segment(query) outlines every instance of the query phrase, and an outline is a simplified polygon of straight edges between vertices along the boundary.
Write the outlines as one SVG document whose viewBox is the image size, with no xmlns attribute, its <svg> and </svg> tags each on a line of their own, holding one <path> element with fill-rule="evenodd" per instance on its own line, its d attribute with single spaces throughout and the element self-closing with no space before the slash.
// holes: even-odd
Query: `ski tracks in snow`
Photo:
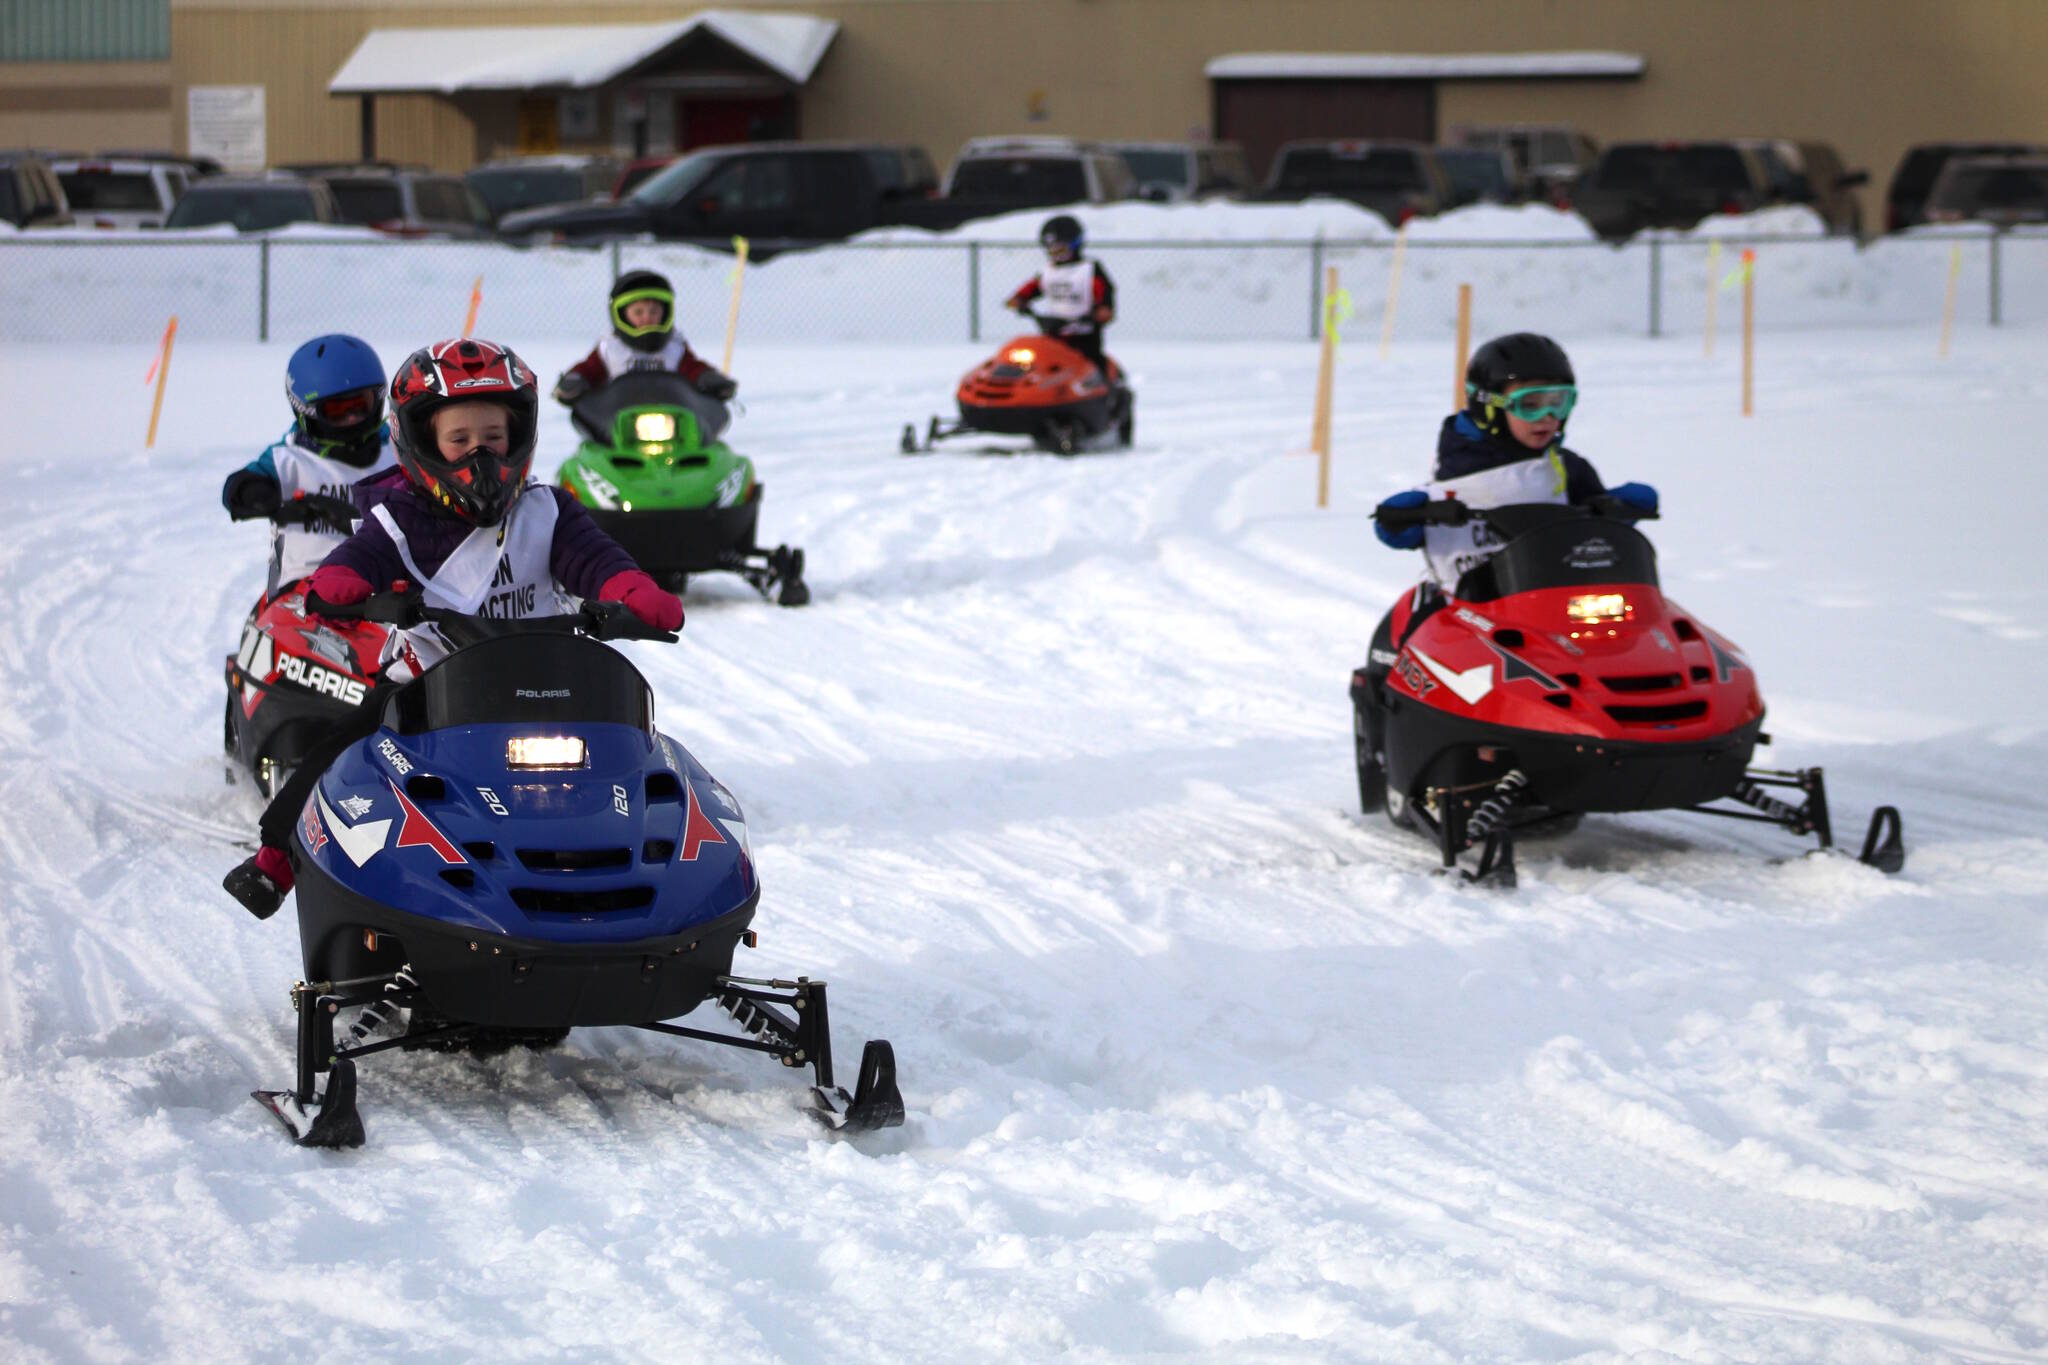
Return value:
<svg viewBox="0 0 2048 1365">
<path fill-rule="evenodd" d="M 908 348 L 884 387 L 864 394 L 752 379 L 737 442 L 763 463 L 763 537 L 808 549 L 814 605 L 785 612 L 716 577 L 693 582 L 683 645 L 632 648 L 658 693 L 658 718 L 740 797 L 764 881 L 760 948 L 739 969 L 829 977 L 843 1062 L 866 1035 L 895 1040 L 911 1114 L 905 1128 L 844 1143 L 821 1138 L 788 1074 L 656 1036 L 587 1030 L 550 1053 L 382 1055 L 363 1068 L 368 1149 L 338 1156 L 288 1148 L 245 1091 L 290 1075 L 290 918 L 253 925 L 217 889 L 257 803 L 219 780 L 220 662 L 260 581 L 261 533 L 220 518 L 214 482 L 246 453 L 229 438 L 79 467 L 42 461 L 0 521 L 0 687 L 0 1027 L 1 1337 L 15 1358 L 259 1357 L 277 1350 L 412 1356 L 946 1360 L 991 1349 L 1019 1359 L 2019 1359 L 2048 1348 L 2043 1160 L 2042 859 L 2039 732 L 1871 744 L 1833 671 L 1859 648 L 1852 624 L 1813 623 L 1812 655 L 1755 648 L 1767 691 L 1812 732 L 1781 740 L 1780 762 L 1827 762 L 1843 839 L 1877 798 L 1903 805 L 1913 857 L 1904 879 L 1799 852 L 1780 835 L 1674 816 L 1604 819 L 1523 850 L 1521 891 L 1507 896 L 1441 877 L 1425 844 L 1355 812 L 1345 680 L 1410 565 L 1373 544 L 1371 502 L 1417 477 L 1437 420 L 1440 356 L 1345 357 L 1336 506 L 1312 512 L 1313 464 L 1287 453 L 1305 433 L 1312 350 L 1279 346 L 1137 349 L 1138 449 L 1077 459 L 893 453 L 896 429 L 944 398 L 966 356 Z M 1697 604 L 1744 641 L 1784 605 L 1756 576 L 1729 575 Z M 1702 563 L 1686 525 L 1747 510 L 1611 455 L 1602 472 L 1665 479 L 1701 508 L 1671 519 L 1675 559 Z M 282 354 L 243 347 L 193 370 L 231 395 L 265 391 Z M 1647 364 L 1659 398 L 1691 381 L 1651 348 L 1590 347 L 1589 374 Z M 1877 548 L 1832 570 L 1863 603 L 1893 589 Z M 1986 618 L 1992 653 L 1949 663 L 2042 661 L 2039 643 Z M 1907 669 L 1887 706 L 1927 717 Z M 276 426 L 267 412 L 234 438 L 255 450 Z M 1701 449 L 1732 438 L 1701 415 Z M 795 350 L 760 373 L 802 373 Z"/>
</svg>

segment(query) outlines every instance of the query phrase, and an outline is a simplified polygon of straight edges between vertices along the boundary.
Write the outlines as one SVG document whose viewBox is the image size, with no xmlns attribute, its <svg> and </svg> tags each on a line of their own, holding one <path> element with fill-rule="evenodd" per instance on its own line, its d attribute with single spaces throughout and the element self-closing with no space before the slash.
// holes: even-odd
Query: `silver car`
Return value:
<svg viewBox="0 0 2048 1365">
<path fill-rule="evenodd" d="M 160 228 L 188 187 L 188 172 L 179 165 L 144 160 L 79 158 L 55 160 L 51 166 L 63 186 L 77 224 L 109 229 Z"/>
</svg>

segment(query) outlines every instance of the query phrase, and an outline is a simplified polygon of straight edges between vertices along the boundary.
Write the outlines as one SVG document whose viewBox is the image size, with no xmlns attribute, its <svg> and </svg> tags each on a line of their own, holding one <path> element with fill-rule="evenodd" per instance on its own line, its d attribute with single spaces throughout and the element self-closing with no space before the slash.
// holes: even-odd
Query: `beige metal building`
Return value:
<svg viewBox="0 0 2048 1365">
<path fill-rule="evenodd" d="M 1647 136 L 1771 135 L 1829 140 L 1881 187 L 1907 143 L 1944 137 L 2047 139 L 2048 4 L 2035 0 L 826 0 L 798 5 L 729 0 L 714 10 L 652 0 L 498 0 L 489 6 L 434 0 L 9 0 L 8 9 L 57 8 L 72 16 L 168 11 L 168 50 L 107 53 L 87 41 L 58 61 L 0 24 L 0 145 L 224 147 L 274 164 L 375 155 L 454 169 L 520 150 L 662 151 L 736 137 L 789 135 L 921 143 L 941 165 L 971 135 L 1030 133 L 1133 138 L 1242 137 L 1257 166 L 1278 136 L 1438 135 L 1463 123 L 1571 123 L 1601 141 Z"/>
</svg>

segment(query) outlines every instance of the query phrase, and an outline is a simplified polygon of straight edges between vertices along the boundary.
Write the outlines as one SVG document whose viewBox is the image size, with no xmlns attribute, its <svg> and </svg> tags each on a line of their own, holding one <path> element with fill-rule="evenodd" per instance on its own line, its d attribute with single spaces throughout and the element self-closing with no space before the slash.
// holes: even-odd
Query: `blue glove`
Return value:
<svg viewBox="0 0 2048 1365">
<path fill-rule="evenodd" d="M 1424 544 L 1424 527 L 1418 525 L 1397 528 L 1391 527 L 1375 520 L 1375 532 L 1382 543 L 1393 549 L 1418 549 Z M 1421 507 L 1429 502 L 1429 494 L 1420 490 L 1409 490 L 1392 496 L 1379 504 L 1378 511 L 1392 509 L 1403 510 Z"/>
<path fill-rule="evenodd" d="M 1629 482 L 1606 490 L 1608 494 L 1623 505 L 1640 511 L 1654 513 L 1659 509 L 1659 494 L 1653 486 L 1638 482 Z"/>
</svg>

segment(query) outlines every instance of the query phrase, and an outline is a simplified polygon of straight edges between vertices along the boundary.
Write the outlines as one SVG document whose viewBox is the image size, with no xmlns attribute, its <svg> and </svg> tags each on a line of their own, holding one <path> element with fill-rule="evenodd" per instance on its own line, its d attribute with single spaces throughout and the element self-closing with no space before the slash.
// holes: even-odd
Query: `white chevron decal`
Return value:
<svg viewBox="0 0 2048 1365">
<path fill-rule="evenodd" d="M 1441 682 L 1468 705 L 1474 705 L 1492 690 L 1492 663 L 1482 663 L 1462 672 L 1455 672 L 1411 644 L 1410 652 Z"/>
<path fill-rule="evenodd" d="M 333 839 L 351 859 L 356 866 L 361 866 L 384 847 L 391 819 L 364 822 L 351 828 L 343 823 L 325 800 L 324 795 L 317 787 L 315 793 L 322 816 Z"/>
</svg>

